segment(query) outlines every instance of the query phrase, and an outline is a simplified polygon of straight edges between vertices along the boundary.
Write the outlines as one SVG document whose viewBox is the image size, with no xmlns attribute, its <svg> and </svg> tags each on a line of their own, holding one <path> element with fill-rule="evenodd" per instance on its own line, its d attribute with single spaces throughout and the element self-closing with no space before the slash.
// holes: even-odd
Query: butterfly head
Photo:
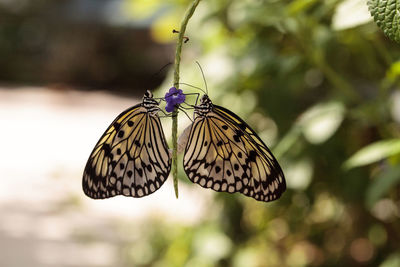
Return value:
<svg viewBox="0 0 400 267">
<path fill-rule="evenodd" d="M 146 90 L 145 95 L 144 93 L 144 98 L 153 98 L 153 95 L 151 91 L 150 90 Z"/>
<path fill-rule="evenodd" d="M 200 105 L 205 105 L 203 104 L 211 105 L 212 103 L 209 97 L 207 97 L 209 96 L 205 94 L 201 97 L 200 101 Z"/>
<path fill-rule="evenodd" d="M 158 108 L 159 103 L 153 98 L 153 93 L 152 95 L 151 91 L 147 90 L 143 97 L 142 105 L 150 112 L 157 111 L 159 110 L 159 106 Z"/>
<path fill-rule="evenodd" d="M 211 101 L 209 97 L 206 94 L 202 96 L 200 100 L 200 104 L 196 106 L 195 107 L 195 113 L 197 113 L 199 115 L 204 116 L 211 111 L 213 106 Z"/>
</svg>

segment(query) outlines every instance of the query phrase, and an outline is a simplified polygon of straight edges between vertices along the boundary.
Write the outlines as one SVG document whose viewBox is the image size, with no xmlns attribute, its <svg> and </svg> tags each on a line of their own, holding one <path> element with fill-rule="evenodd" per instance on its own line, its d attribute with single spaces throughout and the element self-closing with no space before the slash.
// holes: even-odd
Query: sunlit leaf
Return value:
<svg viewBox="0 0 400 267">
<path fill-rule="evenodd" d="M 332 28 L 335 30 L 343 30 L 355 27 L 370 22 L 372 18 L 369 12 L 366 4 L 366 0 L 347 0 L 340 2 L 335 11 L 334 15 L 332 19 Z"/>
<path fill-rule="evenodd" d="M 400 75 L 400 61 L 395 61 L 397 62 L 392 63 L 389 69 L 386 74 L 386 77 L 391 80 L 393 80 L 397 79 Z"/>
<path fill-rule="evenodd" d="M 313 163 L 310 159 L 304 158 L 306 159 L 301 159 L 286 165 L 285 171 L 287 183 L 288 188 L 302 190 L 306 189 L 309 185 L 312 179 L 313 171 Z"/>
<path fill-rule="evenodd" d="M 316 144 L 323 143 L 333 135 L 339 127 L 344 118 L 345 112 L 345 108 L 343 104 L 339 102 L 331 102 L 325 103 L 318 104 L 312 107 L 300 116 L 298 123 L 302 128 L 303 133 L 306 139 L 311 143 Z"/>
<path fill-rule="evenodd" d="M 367 190 L 366 201 L 368 207 L 371 207 L 391 189 L 389 188 L 391 188 L 395 187 L 397 183 L 400 183 L 400 166 L 396 166 L 396 167 L 388 169 L 388 170 L 378 175 L 375 179 L 370 185 Z"/>
<path fill-rule="evenodd" d="M 381 160 L 386 158 L 400 153 L 400 139 L 391 139 L 389 140 L 379 141 L 369 145 L 359 150 L 344 163 L 344 169 L 350 169 L 356 167 L 367 165 Z"/>
</svg>

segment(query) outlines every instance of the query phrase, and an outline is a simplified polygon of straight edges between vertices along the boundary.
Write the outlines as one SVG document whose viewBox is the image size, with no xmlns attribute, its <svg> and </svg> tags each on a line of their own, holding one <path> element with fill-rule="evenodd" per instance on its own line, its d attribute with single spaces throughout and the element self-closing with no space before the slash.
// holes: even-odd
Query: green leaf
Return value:
<svg viewBox="0 0 400 267">
<path fill-rule="evenodd" d="M 395 61 L 397 62 L 392 63 L 389 69 L 386 74 L 386 76 L 389 80 L 394 81 L 400 76 L 400 61 Z"/>
<path fill-rule="evenodd" d="M 385 261 L 378 267 L 396 267 L 400 266 L 400 253 L 394 253 L 385 259 Z"/>
<path fill-rule="evenodd" d="M 400 153 L 400 139 L 391 139 L 389 140 L 379 141 L 366 146 L 359 150 L 344 163 L 344 168 L 348 170 L 352 168 L 367 165 L 379 161 L 386 158 Z"/>
<path fill-rule="evenodd" d="M 375 179 L 369 186 L 367 190 L 366 200 L 367 206 L 371 208 L 374 204 L 392 188 L 398 183 L 400 182 L 400 166 L 396 166 L 387 170 L 386 171 L 379 174 Z"/>
<path fill-rule="evenodd" d="M 301 130 L 296 124 L 281 140 L 276 146 L 273 151 L 274 154 L 278 159 L 282 157 L 285 153 L 289 151 L 291 147 L 295 145 L 296 141 L 297 143 L 301 134 Z"/>
<path fill-rule="evenodd" d="M 292 2 L 291 2 L 288 7 L 288 13 L 291 15 L 293 15 L 305 10 L 317 3 L 319 1 L 313 0 L 296 0 Z"/>
<path fill-rule="evenodd" d="M 395 42 L 400 42 L 400 0 L 369 0 L 368 3 L 369 9 L 374 20 L 377 24 L 390 39 L 397 41 Z"/>
</svg>

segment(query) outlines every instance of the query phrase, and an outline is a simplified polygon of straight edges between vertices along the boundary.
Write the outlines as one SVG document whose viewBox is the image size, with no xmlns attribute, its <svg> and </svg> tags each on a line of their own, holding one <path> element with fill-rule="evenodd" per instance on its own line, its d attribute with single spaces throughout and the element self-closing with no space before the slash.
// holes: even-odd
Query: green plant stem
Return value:
<svg viewBox="0 0 400 267">
<path fill-rule="evenodd" d="M 174 66 L 174 79 L 173 83 L 175 87 L 179 87 L 179 80 L 180 78 L 179 73 L 180 67 L 182 46 L 185 32 L 187 25 L 195 10 L 201 0 L 194 0 L 191 5 L 186 12 L 184 17 L 181 23 L 181 27 L 180 27 L 176 49 L 175 59 Z M 172 113 L 172 142 L 173 146 L 172 159 L 172 171 L 175 193 L 177 199 L 178 197 L 178 188 L 177 165 L 177 134 L 178 122 L 177 120 L 178 110 L 177 106 Z"/>
</svg>

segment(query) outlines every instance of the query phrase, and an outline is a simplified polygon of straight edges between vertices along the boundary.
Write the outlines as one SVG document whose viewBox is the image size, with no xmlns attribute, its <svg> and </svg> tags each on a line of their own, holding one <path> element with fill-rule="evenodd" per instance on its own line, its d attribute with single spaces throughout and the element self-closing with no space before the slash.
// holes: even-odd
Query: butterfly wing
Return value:
<svg viewBox="0 0 400 267">
<path fill-rule="evenodd" d="M 149 112 L 146 108 L 139 104 L 121 113 L 108 128 L 97 143 L 90 156 L 85 168 L 83 176 L 83 189 L 86 195 L 92 198 L 99 199 L 120 195 L 136 197 L 142 197 L 150 194 L 160 188 L 167 178 L 169 174 L 171 166 L 171 160 L 160 120 L 157 114 Z"/>
<path fill-rule="evenodd" d="M 283 173 L 278 163 L 268 148 L 257 135 L 245 122 L 232 112 L 220 106 L 214 105 L 212 109 L 206 116 L 197 116 L 192 125 L 184 156 L 184 169 L 190 180 L 206 188 L 210 188 L 216 191 L 220 191 L 232 193 L 239 192 L 260 201 L 268 202 L 279 198 L 286 189 L 286 185 Z"/>
</svg>

